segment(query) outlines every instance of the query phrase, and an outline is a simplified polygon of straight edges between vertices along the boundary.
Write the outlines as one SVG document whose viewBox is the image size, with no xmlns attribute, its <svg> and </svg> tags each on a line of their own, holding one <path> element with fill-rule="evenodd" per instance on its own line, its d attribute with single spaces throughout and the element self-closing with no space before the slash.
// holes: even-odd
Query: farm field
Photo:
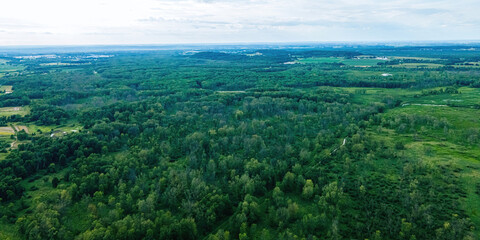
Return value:
<svg viewBox="0 0 480 240">
<path fill-rule="evenodd" d="M 393 65 L 392 66 L 392 67 L 397 68 L 438 68 L 446 66 L 442 64 L 430 63 L 401 63 L 403 64 Z"/>
<path fill-rule="evenodd" d="M 0 127 L 0 135 L 13 135 L 15 132 L 13 128 L 9 126 L 5 126 L 7 127 Z"/>
<path fill-rule="evenodd" d="M 327 58 L 311 58 L 301 59 L 297 61 L 298 63 L 309 64 L 333 63 L 340 63 L 344 64 L 348 66 L 364 67 L 366 66 L 370 67 L 371 66 L 376 66 L 378 62 L 379 63 L 383 62 L 386 60 L 371 59 L 367 58 L 361 59 L 350 59 L 334 57 L 331 57 Z"/>
<path fill-rule="evenodd" d="M 58 125 L 46 125 L 48 126 L 39 125 L 28 123 L 20 123 L 23 124 L 22 129 L 25 129 L 30 133 L 44 134 L 46 136 L 51 136 L 52 132 L 55 136 L 63 136 L 64 134 L 77 132 L 81 130 L 82 126 L 78 125 L 78 123 L 71 122 L 69 123 Z"/>
<path fill-rule="evenodd" d="M 11 65 L 7 60 L 1 59 L 0 60 L 0 73 L 6 74 L 5 73 L 21 71 L 25 69 L 23 66 L 15 65 Z"/>
<path fill-rule="evenodd" d="M 13 86 L 9 85 L 4 85 L 0 86 L 0 94 L 5 94 L 12 93 L 13 91 Z"/>
<path fill-rule="evenodd" d="M 8 116 L 17 115 L 24 116 L 28 114 L 29 112 L 29 108 L 27 107 L 2 107 L 4 108 L 0 108 L 0 116 Z"/>
<path fill-rule="evenodd" d="M 440 58 L 434 58 L 420 57 L 416 57 L 400 56 L 393 56 L 389 58 L 394 59 L 405 59 L 412 60 L 429 61 L 437 61 L 442 59 Z"/>
</svg>

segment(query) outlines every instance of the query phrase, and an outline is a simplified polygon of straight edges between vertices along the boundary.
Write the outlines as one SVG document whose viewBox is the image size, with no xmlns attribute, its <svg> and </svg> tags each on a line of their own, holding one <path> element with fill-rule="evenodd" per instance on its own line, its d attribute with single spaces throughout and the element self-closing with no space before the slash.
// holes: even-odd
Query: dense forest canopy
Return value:
<svg viewBox="0 0 480 240">
<path fill-rule="evenodd" d="M 0 239 L 410 239 L 478 239 L 480 226 L 480 121 L 480 52 L 468 46 L 386 47 L 356 46 L 337 49 L 283 47 L 283 49 L 243 48 L 197 50 L 145 50 L 45 53 L 5 52 L 0 59 Z"/>
</svg>

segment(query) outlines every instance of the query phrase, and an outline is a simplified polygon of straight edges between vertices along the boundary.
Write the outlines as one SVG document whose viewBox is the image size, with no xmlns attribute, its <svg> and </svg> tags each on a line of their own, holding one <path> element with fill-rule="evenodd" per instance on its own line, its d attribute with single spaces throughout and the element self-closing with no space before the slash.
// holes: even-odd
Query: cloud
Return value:
<svg viewBox="0 0 480 240">
<path fill-rule="evenodd" d="M 53 0 L 17 0 L 2 3 L 2 15 L 0 19 L 0 45 L 15 44 L 90 44 L 182 43 L 195 42 L 201 43 L 230 42 L 259 42 L 310 41 L 419 40 L 480 39 L 479 22 L 480 1 L 472 0 L 455 1 L 451 0 L 395 0 L 391 1 L 375 0 L 339 0 L 335 1 L 317 0 L 155 0 L 89 0 L 75 1 Z"/>
</svg>

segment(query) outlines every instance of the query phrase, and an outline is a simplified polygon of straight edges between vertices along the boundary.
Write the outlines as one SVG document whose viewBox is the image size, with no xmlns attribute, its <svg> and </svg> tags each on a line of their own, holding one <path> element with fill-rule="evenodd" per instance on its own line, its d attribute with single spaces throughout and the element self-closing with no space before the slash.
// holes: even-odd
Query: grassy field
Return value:
<svg viewBox="0 0 480 240">
<path fill-rule="evenodd" d="M 464 87 L 458 88 L 459 94 L 443 94 L 422 96 L 422 91 L 414 89 L 397 89 L 375 88 L 347 87 L 349 88 L 340 88 L 343 90 L 354 94 L 354 102 L 359 103 L 370 102 L 387 97 L 393 97 L 401 99 L 403 104 L 408 105 L 422 104 L 423 105 L 446 105 L 456 107 L 474 108 L 478 104 L 480 104 L 480 88 L 474 88 Z M 442 88 L 433 88 L 429 89 L 425 89 L 426 91 L 433 90 L 438 90 Z"/>
<path fill-rule="evenodd" d="M 379 137 L 390 139 L 384 141 L 392 141 L 396 139 L 404 139 L 406 143 L 406 154 L 413 158 L 417 158 L 427 163 L 438 165 L 453 166 L 459 169 L 455 173 L 462 184 L 466 193 L 465 197 L 461 197 L 461 207 L 470 217 L 476 228 L 476 233 L 478 237 L 480 233 L 480 197 L 476 192 L 476 187 L 480 182 L 480 175 L 478 171 L 480 168 L 480 162 L 478 158 L 480 155 L 480 145 L 470 145 L 446 138 L 443 131 L 427 130 L 423 130 L 420 134 L 419 139 L 415 140 L 412 134 L 400 134 L 393 131 L 384 131 L 380 134 L 376 133 Z M 480 110 L 470 107 L 474 104 L 480 103 L 480 89 L 464 87 L 458 89 L 461 94 L 447 94 L 420 96 L 414 97 L 422 92 L 418 90 L 401 89 L 363 88 L 342 88 L 342 89 L 355 94 L 355 102 L 360 102 L 377 101 L 387 96 L 392 96 L 403 100 L 411 105 L 401 106 L 390 110 L 385 113 L 385 116 L 393 116 L 401 114 L 406 114 L 424 116 L 432 116 L 438 119 L 445 119 L 450 124 L 450 128 L 456 131 L 461 132 L 467 129 L 480 129 Z M 448 105 L 453 105 L 441 107 L 431 105 Z"/>
<path fill-rule="evenodd" d="M 393 56 L 389 58 L 396 59 L 407 59 L 412 60 L 429 61 L 437 61 L 442 59 L 438 58 L 434 58 L 418 57 L 413 57 L 397 56 Z"/>
<path fill-rule="evenodd" d="M 459 94 L 445 94 L 433 95 L 421 96 L 416 98 L 412 96 L 406 99 L 406 103 L 423 104 L 446 105 L 460 107 L 464 107 L 471 108 L 480 103 L 480 89 L 477 88 L 462 87 L 458 89 Z M 422 92 L 417 92 L 418 95 Z"/>
<path fill-rule="evenodd" d="M 379 63 L 385 62 L 385 60 L 371 59 L 346 59 L 340 62 L 343 63 L 343 64 L 351 66 L 375 66 Z"/>
<path fill-rule="evenodd" d="M 0 93 L 5 93 L 9 92 L 9 93 L 13 92 L 13 86 L 9 85 L 2 85 L 4 86 L 0 86 Z"/>
<path fill-rule="evenodd" d="M 367 102 L 372 102 L 377 101 L 386 97 L 400 97 L 403 99 L 413 99 L 414 94 L 419 94 L 422 92 L 418 90 L 404 89 L 398 89 L 376 88 L 371 88 L 351 87 L 346 88 L 341 88 L 341 89 L 353 94 L 354 94 L 354 99 L 353 97 L 354 102 L 359 104 Z"/>
<path fill-rule="evenodd" d="M 30 113 L 30 111 L 29 107 L 2 107 L 4 108 L 0 108 L 0 116 L 6 116 L 19 115 L 24 116 Z"/>
<path fill-rule="evenodd" d="M 8 64 L 8 61 L 4 59 L 0 59 L 0 73 L 14 72 L 23 70 L 26 68 L 22 66 L 15 66 Z"/>
<path fill-rule="evenodd" d="M 4 126 L 6 127 L 0 127 L 0 135 L 9 135 L 7 136 L 14 134 L 15 132 L 13 128 L 9 126 Z"/>
<path fill-rule="evenodd" d="M 30 133 L 40 133 L 48 135 L 55 134 L 52 136 L 60 136 L 64 134 L 65 133 L 70 133 L 80 131 L 82 128 L 82 126 L 72 121 L 65 124 L 60 125 L 42 126 L 37 125 L 33 124 L 24 124 L 28 129 Z"/>
<path fill-rule="evenodd" d="M 359 67 L 370 66 L 376 66 L 377 64 L 378 63 L 383 62 L 386 60 L 372 59 L 367 58 L 353 59 L 349 59 L 337 57 L 323 57 L 319 58 L 307 58 L 298 60 L 297 62 L 305 64 L 313 64 L 334 63 L 342 63 L 349 66 L 355 66 Z"/>
<path fill-rule="evenodd" d="M 0 127 L 0 139 L 12 145 L 10 147 L 14 149 L 18 147 L 18 145 L 29 142 L 31 140 L 19 141 L 11 138 L 11 135 L 13 135 L 18 131 L 24 130 L 31 135 L 33 133 L 38 134 L 42 134 L 46 136 L 55 137 L 61 137 L 68 134 L 80 131 L 82 128 L 82 126 L 74 122 L 70 122 L 70 123 L 57 126 L 56 125 L 48 126 L 40 126 L 32 124 L 17 123 L 13 123 L 9 126 Z M 4 153 L 0 153 L 0 161 L 4 159 L 8 154 L 8 152 Z"/>
<path fill-rule="evenodd" d="M 477 237 L 480 233 L 479 229 L 480 223 L 480 197 L 476 192 L 476 187 L 480 182 L 480 175 L 478 171 L 480 168 L 480 162 L 478 158 L 480 155 L 480 148 L 479 144 L 470 146 L 446 139 L 441 132 L 430 130 L 420 132 L 421 140 L 414 141 L 411 134 L 402 134 L 392 133 L 393 138 L 403 137 L 410 140 L 406 145 L 407 152 L 411 157 L 420 158 L 426 162 L 438 165 L 453 166 L 458 169 L 455 174 L 459 179 L 463 186 L 467 196 L 461 198 L 462 209 L 469 215 L 476 228 Z M 386 115 L 397 115 L 402 113 L 436 117 L 438 119 L 446 119 L 451 124 L 451 128 L 455 130 L 460 131 L 471 128 L 480 128 L 480 122 L 478 118 L 480 115 L 480 110 L 464 108 L 421 106 L 408 106 L 390 110 Z M 429 154 L 425 153 L 428 148 Z"/>
<path fill-rule="evenodd" d="M 333 57 L 324 57 L 322 58 L 309 58 L 301 59 L 297 60 L 297 62 L 305 64 L 313 64 L 330 63 L 340 63 L 343 58 Z"/>
<path fill-rule="evenodd" d="M 391 130 L 375 131 L 374 135 L 388 139 L 384 141 L 391 141 L 403 139 L 406 148 L 405 155 L 436 166 L 445 166 L 456 169 L 454 174 L 459 180 L 465 190 L 466 194 L 460 198 L 461 207 L 470 218 L 476 227 L 476 234 L 480 237 L 480 195 L 475 192 L 477 187 L 480 183 L 480 175 L 477 170 L 480 170 L 480 162 L 478 158 L 480 155 L 480 144 L 468 144 L 464 142 L 458 142 L 458 138 L 454 136 L 446 137 L 444 130 L 434 130 L 426 128 L 422 128 L 418 133 L 417 138 L 411 133 L 401 134 Z M 480 89 L 466 88 L 459 88 L 460 94 L 447 94 L 413 97 L 421 92 L 419 91 L 404 89 L 379 89 L 345 88 L 348 92 L 357 93 L 355 96 L 356 101 L 371 101 L 380 99 L 385 96 L 391 96 L 398 97 L 412 104 L 420 104 L 418 105 L 409 105 L 397 107 L 386 112 L 383 116 L 390 117 L 403 114 L 422 116 L 430 116 L 439 119 L 445 119 L 449 124 L 449 129 L 457 133 L 461 133 L 469 129 L 480 129 L 480 110 L 469 107 L 471 104 L 480 102 Z M 441 107 L 421 104 L 445 104 L 450 102 L 454 102 L 460 106 L 447 106 Z"/>
<path fill-rule="evenodd" d="M 392 67 L 399 68 L 428 68 L 430 69 L 444 67 L 444 65 L 443 64 L 429 63 L 401 63 L 403 64 L 393 65 L 392 66 Z"/>
<path fill-rule="evenodd" d="M 10 138 L 18 131 L 24 130 L 31 135 L 33 133 L 38 134 L 42 134 L 46 136 L 55 137 L 61 137 L 68 134 L 80 131 L 82 128 L 82 126 L 74 122 L 68 122 L 70 123 L 60 125 L 42 126 L 37 125 L 33 124 L 17 123 L 12 123 L 8 126 L 0 127 L 0 139 L 10 144 L 12 149 L 16 149 L 19 145 L 25 143 L 30 142 L 30 140 L 20 141 Z M 8 152 L 4 153 L 0 153 L 0 161 L 4 159 L 8 154 Z"/>
</svg>

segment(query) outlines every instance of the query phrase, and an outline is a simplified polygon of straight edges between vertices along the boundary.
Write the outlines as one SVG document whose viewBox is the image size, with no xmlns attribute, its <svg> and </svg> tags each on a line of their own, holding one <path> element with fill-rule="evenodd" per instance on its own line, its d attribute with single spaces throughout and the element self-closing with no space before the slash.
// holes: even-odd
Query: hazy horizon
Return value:
<svg viewBox="0 0 480 240">
<path fill-rule="evenodd" d="M 345 0 L 332 2 L 299 0 L 293 1 L 254 0 L 246 1 L 230 0 L 226 1 L 212 0 L 142 0 L 133 2 L 124 0 L 115 1 L 109 0 L 62 1 L 58 0 L 35 1 L 31 0 L 20 0 L 3 3 L 0 21 L 0 46 L 32 46 L 65 45 L 69 46 L 102 45 L 212 44 L 237 44 L 317 42 L 375 42 L 420 41 L 480 41 L 480 17 L 477 13 L 480 9 L 480 2 L 471 0 L 462 1 L 430 0 L 419 3 L 413 0 L 401 0 L 391 1 L 367 0 L 351 1 Z"/>
<path fill-rule="evenodd" d="M 417 40 L 387 41 L 354 41 L 356 40 L 348 41 L 301 41 L 279 42 L 272 41 L 268 42 L 208 42 L 202 43 L 196 42 L 174 43 L 127 43 L 123 44 L 119 43 L 101 44 L 90 43 L 80 44 L 54 44 L 22 45 L 0 45 L 0 48 L 8 49 L 11 48 L 52 48 L 57 47 L 61 48 L 78 47 L 151 47 L 174 46 L 248 46 L 261 45 L 284 46 L 426 46 L 435 45 L 439 46 L 458 45 L 475 45 L 480 44 L 480 39 L 465 40 L 459 39 L 457 40 Z"/>
</svg>

